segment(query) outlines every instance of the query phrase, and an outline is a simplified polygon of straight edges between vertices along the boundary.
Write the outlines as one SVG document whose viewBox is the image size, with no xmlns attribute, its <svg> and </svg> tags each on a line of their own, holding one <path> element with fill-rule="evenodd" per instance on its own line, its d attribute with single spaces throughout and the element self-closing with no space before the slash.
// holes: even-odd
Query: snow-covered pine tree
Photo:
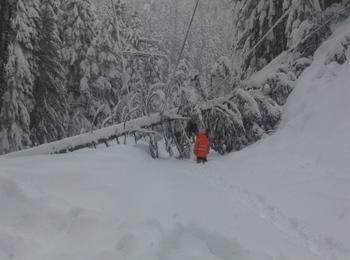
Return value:
<svg viewBox="0 0 350 260">
<path fill-rule="evenodd" d="M 178 107 L 178 113 L 185 117 L 189 118 L 186 126 L 182 126 L 186 131 L 186 135 L 192 139 L 197 133 L 199 128 L 205 128 L 211 143 L 214 150 L 222 154 L 241 149 L 251 143 L 255 142 L 261 138 L 265 133 L 275 129 L 281 118 L 281 108 L 269 95 L 261 90 L 244 90 L 242 86 L 237 85 L 233 90 L 232 86 L 223 97 L 220 92 L 215 94 L 215 90 L 211 89 L 211 95 L 207 96 L 203 95 L 205 88 L 200 87 L 200 76 L 198 71 L 191 71 L 186 63 L 182 61 L 176 73 L 173 82 L 173 94 L 175 98 L 174 106 Z M 230 76 L 230 63 L 228 58 L 221 57 L 213 67 L 212 75 L 222 80 Z M 177 143 L 180 150 L 186 151 L 188 142 L 188 138 L 183 138 L 183 132 L 179 131 L 178 136 L 181 137 Z M 174 134 L 175 130 L 168 127 L 166 132 L 167 140 L 177 140 Z"/>
<path fill-rule="evenodd" d="M 98 34 L 95 41 L 97 61 L 97 68 L 99 71 L 99 76 L 95 85 L 98 90 L 107 94 L 104 98 L 105 102 L 113 108 L 119 100 L 122 90 L 127 91 L 126 86 L 128 78 L 125 71 L 125 60 L 122 52 L 127 49 L 126 41 L 124 36 L 125 26 L 122 13 L 124 9 L 121 2 L 118 0 L 110 2 L 114 5 L 111 8 L 110 13 L 102 22 L 99 27 Z"/>
<path fill-rule="evenodd" d="M 127 62 L 124 52 L 130 51 L 131 45 L 127 40 L 127 11 L 125 3 L 119 0 L 110 0 L 108 13 L 99 25 L 98 34 L 94 42 L 94 49 L 90 48 L 89 53 L 94 54 L 96 63 L 93 66 L 93 72 L 97 77 L 93 85 L 93 95 L 98 106 L 105 105 L 106 111 L 113 111 L 112 115 L 108 116 L 107 115 L 99 117 L 104 125 L 108 123 L 122 122 L 127 113 L 129 113 L 130 101 L 126 96 L 130 97 L 128 83 L 130 79 L 126 68 Z M 106 122 L 106 117 L 108 117 Z"/>
<path fill-rule="evenodd" d="M 191 95 L 188 93 L 184 93 L 190 90 L 184 86 L 186 86 L 186 82 L 189 80 L 189 76 L 190 68 L 188 61 L 184 59 L 182 59 L 179 63 L 179 65 L 175 73 L 171 83 L 168 88 L 168 99 L 167 103 L 170 108 L 177 108 L 181 106 L 188 106 L 186 105 L 190 102 L 187 102 Z"/>
<path fill-rule="evenodd" d="M 10 40 L 11 22 L 12 17 L 14 12 L 13 11 L 15 6 L 12 0 L 5 0 L 0 2 L 0 113 L 2 108 L 2 98 L 5 91 L 6 85 L 6 72 L 5 68 L 8 61 L 8 55 L 9 57 L 8 49 Z M 1 121 L 0 124 L 1 126 Z"/>
<path fill-rule="evenodd" d="M 282 117 L 282 110 L 280 106 L 271 98 L 259 90 L 255 91 L 256 90 L 252 90 L 248 92 L 254 99 L 259 107 L 259 111 L 261 116 L 259 119 L 259 127 L 264 130 L 264 132 L 268 133 L 271 131 L 275 130 L 276 127 L 279 123 Z"/>
<path fill-rule="evenodd" d="M 239 0 L 234 3 L 235 40 L 234 47 L 235 52 L 243 55 L 242 60 L 243 64 L 241 64 L 243 78 L 249 77 L 253 72 L 262 68 L 283 51 L 299 42 L 314 26 L 316 16 L 321 10 L 319 0 L 309 0 L 305 1 L 297 0 L 281 0 L 277 1 L 265 0 Z"/>
<path fill-rule="evenodd" d="M 63 44 L 63 48 L 62 52 L 65 63 L 66 75 L 66 87 L 69 97 L 68 101 L 70 106 L 71 124 L 70 129 L 74 132 L 70 132 L 69 135 L 81 133 L 91 122 L 95 112 L 92 105 L 91 84 L 91 76 L 92 66 L 91 61 L 88 57 L 88 51 L 92 44 L 95 34 L 96 19 L 94 12 L 94 7 L 90 0 L 61 0 L 59 19 L 61 22 L 60 33 Z"/>
<path fill-rule="evenodd" d="M 0 132 L 0 153 L 14 151 L 31 146 L 30 133 L 30 114 L 34 106 L 33 91 L 34 79 L 37 72 L 37 66 L 36 66 L 33 52 L 38 40 L 37 25 L 39 18 L 38 9 L 38 2 L 35 0 L 18 0 L 14 6 L 14 14 L 11 20 L 11 30 L 9 50 L 9 58 L 6 67 L 6 85 L 4 93 L 2 97 L 2 108 L 0 118 L 1 125 Z"/>
<path fill-rule="evenodd" d="M 236 104 L 230 101 L 224 102 L 218 102 L 206 108 L 201 108 L 201 118 L 202 124 L 207 131 L 209 139 L 213 149 L 219 153 L 224 154 L 233 151 L 240 150 L 248 144 L 248 141 L 246 137 L 246 133 L 242 116 Z"/>
<path fill-rule="evenodd" d="M 38 72 L 35 81 L 33 94 L 35 101 L 35 107 L 31 114 L 31 135 L 33 144 L 40 144 L 61 139 L 66 136 L 68 117 L 67 109 L 66 94 L 64 84 L 64 72 L 60 53 L 61 43 L 58 35 L 57 20 L 57 16 L 55 10 L 54 0 L 41 0 L 40 6 L 39 39 L 37 48 L 35 55 L 38 68 Z"/>
<path fill-rule="evenodd" d="M 125 36 L 128 50 L 123 52 L 124 61 L 126 71 L 127 83 L 127 89 L 123 88 L 121 102 L 125 103 L 123 110 L 119 110 L 119 115 L 121 111 L 132 117 L 137 117 L 146 115 L 163 110 L 165 102 L 165 83 L 168 79 L 168 68 L 169 66 L 167 58 L 162 51 L 161 44 L 160 42 L 149 38 L 144 38 L 142 23 L 137 13 L 133 13 L 126 24 Z"/>
</svg>

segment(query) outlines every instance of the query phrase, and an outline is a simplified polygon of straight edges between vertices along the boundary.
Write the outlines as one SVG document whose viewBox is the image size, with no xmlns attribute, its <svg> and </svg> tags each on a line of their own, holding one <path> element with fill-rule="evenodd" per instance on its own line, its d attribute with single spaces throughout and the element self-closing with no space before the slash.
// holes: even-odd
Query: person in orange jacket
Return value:
<svg viewBox="0 0 350 260">
<path fill-rule="evenodd" d="M 197 159 L 197 163 L 203 162 L 202 163 L 208 162 L 207 161 L 207 157 L 209 153 L 210 149 L 210 146 L 208 138 L 204 130 L 200 130 L 198 136 L 197 136 L 194 148 L 194 154 L 196 155 Z"/>
</svg>

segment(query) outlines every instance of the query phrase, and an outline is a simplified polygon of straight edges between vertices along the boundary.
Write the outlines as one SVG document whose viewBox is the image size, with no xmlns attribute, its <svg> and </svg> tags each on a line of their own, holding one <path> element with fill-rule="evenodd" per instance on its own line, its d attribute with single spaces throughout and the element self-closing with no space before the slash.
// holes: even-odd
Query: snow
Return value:
<svg viewBox="0 0 350 260">
<path fill-rule="evenodd" d="M 342 65 L 332 62 L 327 65 L 327 59 L 340 40 L 350 33 L 349 21 L 320 47 L 311 66 L 300 77 L 294 90 L 287 102 L 282 123 L 277 133 L 242 151 L 223 157 L 211 153 L 208 164 L 198 165 L 192 161 L 180 161 L 168 158 L 164 151 L 159 161 L 150 159 L 143 144 L 133 145 L 115 145 L 108 148 L 86 149 L 74 153 L 59 155 L 36 155 L 26 153 L 27 157 L 0 157 L 0 259 L 31 260 L 59 260 L 63 259 L 86 260 L 184 260 L 296 260 L 350 260 L 350 163 L 349 159 L 350 149 L 350 95 L 349 80 L 350 66 L 349 59 Z M 105 132 L 98 132 L 102 137 Z"/>
<path fill-rule="evenodd" d="M 151 161 L 140 147 L 116 146 L 110 149 L 86 150 L 69 155 L 33 158 L 43 163 L 34 163 L 30 157 L 2 162 L 1 185 L 1 203 L 4 214 L 1 215 L 0 248 L 4 258 L 25 259 L 168 259 L 268 259 L 269 252 L 281 239 L 281 250 L 291 251 L 295 257 L 307 254 L 307 250 L 301 249 L 289 243 L 282 233 L 270 226 L 264 219 L 257 215 L 231 192 L 222 187 L 212 170 L 222 164 L 214 161 L 208 169 L 190 162 L 180 163 L 174 160 Z M 137 158 L 138 162 L 134 163 L 130 158 Z M 32 165 L 22 169 L 21 165 Z M 202 167 L 201 173 L 197 167 Z"/>
<path fill-rule="evenodd" d="M 249 88 L 253 88 L 262 84 L 267 81 L 268 78 L 273 74 L 280 68 L 285 66 L 288 62 L 289 55 L 289 51 L 284 51 L 286 52 L 283 52 L 262 69 L 254 73 L 247 81 L 246 81 L 242 83 Z"/>
<path fill-rule="evenodd" d="M 39 146 L 24 150 L 19 151 L 4 155 L 3 157 L 10 158 L 16 157 L 27 156 L 39 155 L 60 153 L 64 151 L 68 151 L 78 146 L 88 144 L 97 143 L 102 140 L 108 140 L 116 135 L 120 136 L 132 130 L 136 127 L 146 127 L 160 122 L 162 117 L 158 112 L 149 116 L 143 117 L 128 121 L 127 122 L 103 128 L 98 130 L 67 138 L 55 142 L 44 144 Z M 105 108 L 105 106 L 101 106 L 95 116 Z M 171 115 L 168 116 L 171 118 Z"/>
</svg>

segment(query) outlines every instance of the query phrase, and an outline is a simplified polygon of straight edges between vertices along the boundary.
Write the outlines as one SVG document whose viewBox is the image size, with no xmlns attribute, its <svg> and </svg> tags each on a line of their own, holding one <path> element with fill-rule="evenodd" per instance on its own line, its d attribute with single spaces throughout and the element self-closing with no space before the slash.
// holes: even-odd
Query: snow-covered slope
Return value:
<svg viewBox="0 0 350 260">
<path fill-rule="evenodd" d="M 343 66 L 329 60 L 336 49 L 338 53 L 350 30 L 350 21 L 346 21 L 317 52 L 313 65 L 304 72 L 286 106 L 285 116 L 280 129 L 277 133 L 242 151 L 223 157 L 213 154 L 207 165 L 198 165 L 191 161 L 179 161 L 165 157 L 160 160 L 151 160 L 144 150 L 144 145 L 113 146 L 109 148 L 89 149 L 70 154 L 50 156 L 46 155 L 10 159 L 0 158 L 0 259 L 33 260 L 190 260 L 230 260 L 242 259 L 263 260 L 267 259 L 284 260 L 350 260 L 350 94 L 350 69 L 349 58 Z"/>
</svg>

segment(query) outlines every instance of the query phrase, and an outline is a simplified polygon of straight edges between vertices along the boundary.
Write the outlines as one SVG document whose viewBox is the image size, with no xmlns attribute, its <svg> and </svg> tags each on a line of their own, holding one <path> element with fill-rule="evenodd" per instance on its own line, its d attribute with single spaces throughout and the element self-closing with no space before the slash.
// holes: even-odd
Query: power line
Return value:
<svg viewBox="0 0 350 260">
<path fill-rule="evenodd" d="M 290 52 L 297 48 L 300 44 L 304 42 L 314 34 L 318 32 L 320 30 L 325 26 L 330 23 L 333 19 L 337 18 L 339 14 L 343 12 L 350 7 L 350 4 L 349 4 L 337 12 L 339 13 L 334 15 L 333 15 L 317 28 L 313 31 L 308 34 L 300 41 L 288 50 L 286 52 Z M 292 5 L 276 22 L 269 30 L 249 51 L 246 55 L 246 57 L 249 57 L 263 42 L 267 37 L 275 28 L 280 22 L 282 22 L 285 17 L 293 10 Z M 300 0 L 299 2 L 296 3 L 300 3 Z"/>
<path fill-rule="evenodd" d="M 196 12 L 198 8 L 199 2 L 201 0 L 197 0 L 190 22 L 188 26 L 186 34 L 177 60 L 174 68 L 172 74 L 171 74 L 167 84 L 169 88 L 168 89 L 169 94 L 171 90 L 170 88 L 170 85 L 175 76 L 176 72 L 182 57 L 187 40 L 193 23 Z"/>
<path fill-rule="evenodd" d="M 350 8 L 350 4 L 349 4 L 343 8 L 342 9 L 338 11 L 338 13 L 332 16 L 328 19 L 326 21 L 313 31 L 308 34 L 301 40 L 291 48 L 287 51 L 290 52 L 297 48 L 300 44 L 305 42 L 308 39 L 314 34 L 321 30 L 322 28 L 328 24 L 334 19 L 338 17 L 338 16 L 349 8 Z"/>
<path fill-rule="evenodd" d="M 172 79 L 176 72 L 177 68 L 178 67 L 184 51 L 184 49 L 186 45 L 187 40 L 192 26 L 196 12 L 198 8 L 199 2 L 201 0 L 197 0 L 190 22 L 188 26 L 186 34 L 183 42 L 182 47 L 179 54 L 178 58 L 175 64 L 174 71 L 172 75 L 170 80 L 172 80 Z"/>
<path fill-rule="evenodd" d="M 288 16 L 293 9 L 294 5 L 292 5 L 275 23 L 264 35 L 250 50 L 246 55 L 246 57 L 249 57 L 255 50 L 255 49 L 259 47 L 268 36 L 277 26 L 278 25 Z M 300 4 L 299 3 L 302 1 L 300 0 L 296 3 L 295 7 L 296 6 Z"/>
</svg>

